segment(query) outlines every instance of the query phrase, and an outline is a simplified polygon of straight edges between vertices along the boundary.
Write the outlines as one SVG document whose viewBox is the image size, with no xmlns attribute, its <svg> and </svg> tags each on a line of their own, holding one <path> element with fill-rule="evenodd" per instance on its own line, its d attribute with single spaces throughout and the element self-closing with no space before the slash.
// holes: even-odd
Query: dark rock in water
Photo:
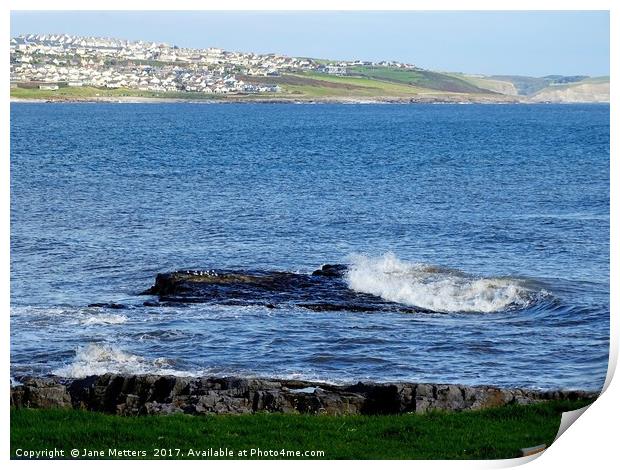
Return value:
<svg viewBox="0 0 620 470">
<path fill-rule="evenodd" d="M 126 305 L 115 303 L 93 303 L 88 305 L 88 307 L 102 308 L 117 309 L 126 309 L 127 307 Z"/>
<path fill-rule="evenodd" d="M 144 303 L 143 301 L 143 306 L 150 307 L 156 307 L 161 306 L 160 302 L 156 301 L 145 301 Z"/>
<path fill-rule="evenodd" d="M 544 392 L 522 389 L 500 389 L 495 387 L 404 383 L 379 384 L 367 383 L 341 386 L 306 381 L 226 377 L 203 377 L 197 378 L 151 375 L 127 375 L 105 374 L 81 379 L 45 378 L 22 377 L 21 384 L 11 387 L 11 405 L 15 407 L 38 408 L 53 408 L 58 407 L 90 410 L 122 415 L 165 414 L 179 413 L 194 414 L 239 414 L 259 412 L 299 413 L 341 415 L 350 414 L 394 414 L 411 412 L 422 413 L 433 410 L 461 411 L 501 406 L 512 403 L 527 404 L 552 399 L 594 399 L 598 394 L 581 391 L 564 391 Z"/>
<path fill-rule="evenodd" d="M 342 277 L 346 272 L 348 266 L 341 264 L 326 264 L 319 269 L 314 271 L 312 274 L 314 276 L 340 277 Z"/>
<path fill-rule="evenodd" d="M 307 275 L 286 272 L 254 271 L 242 272 L 215 270 L 207 271 L 181 271 L 158 274 L 154 285 L 141 294 L 148 295 L 190 297 L 194 293 L 198 295 L 208 287 L 210 291 L 237 291 L 242 288 L 271 291 L 276 292 L 282 290 L 307 287 L 310 282 Z"/>
<path fill-rule="evenodd" d="M 429 312 L 425 309 L 411 307 L 388 301 L 373 295 L 355 292 L 349 288 L 343 276 L 347 269 L 346 265 L 326 265 L 310 274 L 274 271 L 227 271 L 223 270 L 183 271 L 158 274 L 154 285 L 141 294 L 146 295 L 157 295 L 162 303 L 213 303 L 223 305 L 261 305 L 271 309 L 283 306 L 306 308 L 315 311 L 334 311 L 367 312 L 389 311 L 406 313 Z"/>
<path fill-rule="evenodd" d="M 362 304 L 325 303 L 302 303 L 297 305 L 310 310 L 320 312 L 337 311 L 360 312 L 396 311 L 400 313 L 429 313 L 430 311 L 425 309 L 409 307 L 396 304 L 387 306 L 381 303 L 377 304 L 368 303 Z"/>
<path fill-rule="evenodd" d="M 333 311 L 339 311 L 346 310 L 352 312 L 374 312 L 381 309 L 380 307 L 372 305 L 341 304 L 325 303 L 303 303 L 301 304 L 297 304 L 301 307 L 311 310 L 320 312 Z"/>
</svg>

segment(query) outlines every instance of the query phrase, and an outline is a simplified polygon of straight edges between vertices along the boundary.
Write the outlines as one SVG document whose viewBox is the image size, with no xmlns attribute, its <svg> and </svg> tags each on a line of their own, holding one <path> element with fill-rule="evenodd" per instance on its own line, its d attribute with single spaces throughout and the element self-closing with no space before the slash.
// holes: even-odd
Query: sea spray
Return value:
<svg viewBox="0 0 620 470">
<path fill-rule="evenodd" d="M 152 360 L 148 360 L 143 357 L 126 352 L 111 345 L 91 343 L 77 349 L 75 358 L 71 363 L 54 370 L 52 374 L 63 377 L 78 378 L 109 373 L 154 374 L 184 376 L 200 375 L 201 372 L 197 373 L 176 370 L 171 367 L 171 361 L 164 358 L 159 358 Z"/>
<path fill-rule="evenodd" d="M 481 312 L 485 313 L 496 312 L 512 308 L 524 308 L 530 305 L 540 293 L 535 292 L 525 287 L 520 280 L 509 278 L 478 278 L 459 271 L 420 263 L 412 263 L 400 260 L 391 252 L 378 257 L 371 257 L 356 255 L 352 257 L 352 262 L 346 274 L 347 285 L 355 291 L 379 296 L 386 300 L 440 312 Z"/>
<path fill-rule="evenodd" d="M 97 314 L 88 316 L 81 321 L 82 325 L 106 325 L 121 324 L 126 323 L 128 319 L 125 315 L 113 314 Z"/>
</svg>

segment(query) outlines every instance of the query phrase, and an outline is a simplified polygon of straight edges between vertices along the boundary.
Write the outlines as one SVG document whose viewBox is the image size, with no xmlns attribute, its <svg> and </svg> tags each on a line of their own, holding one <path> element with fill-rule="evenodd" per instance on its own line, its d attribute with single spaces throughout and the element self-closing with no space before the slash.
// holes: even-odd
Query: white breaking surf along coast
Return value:
<svg viewBox="0 0 620 470">
<path fill-rule="evenodd" d="M 501 311 L 512 308 L 525 308 L 541 297 L 548 295 L 545 290 L 535 291 L 527 288 L 522 280 L 511 278 L 478 278 L 459 271 L 425 264 L 413 263 L 399 260 L 392 252 L 378 257 L 369 257 L 358 255 L 352 257 L 352 263 L 346 274 L 346 279 L 350 288 L 358 292 L 379 296 L 386 300 L 445 313 L 460 312 L 477 312 L 488 313 Z"/>
</svg>

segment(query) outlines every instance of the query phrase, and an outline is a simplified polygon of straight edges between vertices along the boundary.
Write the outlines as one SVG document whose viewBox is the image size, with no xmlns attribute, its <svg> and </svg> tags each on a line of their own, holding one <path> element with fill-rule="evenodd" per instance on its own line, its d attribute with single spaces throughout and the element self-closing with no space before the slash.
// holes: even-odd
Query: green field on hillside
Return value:
<svg viewBox="0 0 620 470">
<path fill-rule="evenodd" d="M 552 443 L 558 430 L 562 412 L 579 408 L 589 404 L 583 401 L 560 401 L 526 406 L 514 405 L 478 411 L 372 416 L 326 416 L 270 414 L 194 416 L 187 415 L 122 417 L 85 411 L 50 409 L 52 410 L 11 409 L 10 458 L 15 458 L 27 451 L 57 448 L 69 459 L 71 449 L 102 451 L 111 459 L 107 449 L 143 451 L 141 458 L 206 458 L 198 454 L 191 455 L 190 450 L 229 449 L 234 455 L 225 458 L 388 459 L 493 459 L 518 457 L 522 448 Z M 258 456 L 255 449 L 274 452 L 276 455 Z M 304 455 L 305 451 L 319 451 L 319 453 Z M 163 453 L 154 449 L 167 449 Z M 90 458 L 102 458 L 92 454 Z"/>
<path fill-rule="evenodd" d="M 504 81 L 512 83 L 516 88 L 520 95 L 530 95 L 544 88 L 548 85 L 548 81 L 540 77 L 533 77 L 510 75 L 499 75 L 495 76 L 486 77 L 495 80 Z"/>
<path fill-rule="evenodd" d="M 348 73 L 358 75 L 375 79 L 404 84 L 437 91 L 457 93 L 489 93 L 489 91 L 480 88 L 466 81 L 451 75 L 423 70 L 400 69 L 388 67 L 378 67 L 361 66 L 348 68 Z"/>
<path fill-rule="evenodd" d="M 283 99 L 337 99 L 410 98 L 422 95 L 444 96 L 452 94 L 456 95 L 470 92 L 466 91 L 456 93 L 449 90 L 441 90 L 442 85 L 438 84 L 432 89 L 413 83 L 415 81 L 422 83 L 429 78 L 421 76 L 414 80 L 411 75 L 400 75 L 395 79 L 396 75 L 384 72 L 385 77 L 381 76 L 337 76 L 314 72 L 300 72 L 267 77 L 259 76 L 240 76 L 247 83 L 268 84 L 277 84 L 282 89 L 280 93 L 241 94 L 221 95 L 193 92 L 154 92 L 123 88 L 113 89 L 86 87 L 63 87 L 54 91 L 20 87 L 11 88 L 11 97 L 21 99 L 66 100 L 95 98 L 128 98 L 132 97 L 147 98 L 182 99 L 200 100 L 227 99 L 236 100 L 240 98 L 246 100 L 270 98 Z M 452 78 L 461 88 L 465 85 L 478 93 L 479 89 L 457 78 Z M 441 75 L 444 82 L 451 78 L 446 75 Z"/>
<path fill-rule="evenodd" d="M 282 85 L 283 91 L 290 93 L 301 93 L 308 96 L 332 96 L 355 97 L 408 97 L 430 91 L 419 87 L 411 86 L 406 84 L 385 82 L 364 77 L 337 76 L 318 73 L 308 72 L 301 74 L 294 74 L 290 77 L 295 77 L 302 80 L 299 83 L 285 80 Z"/>
<path fill-rule="evenodd" d="M 249 83 L 276 84 L 280 86 L 282 92 L 274 96 L 287 96 L 312 99 L 318 98 L 408 98 L 427 93 L 442 94 L 435 91 L 405 84 L 378 80 L 367 77 L 353 76 L 340 76 L 314 72 L 300 72 L 296 73 L 289 73 L 274 77 L 253 77 L 244 76 L 240 78 Z"/>
<path fill-rule="evenodd" d="M 487 90 L 498 93 L 509 95 L 511 96 L 518 95 L 518 91 L 512 82 L 503 80 L 494 79 L 483 76 L 475 76 L 459 73 L 455 73 L 450 75 L 452 75 L 481 89 Z"/>
<path fill-rule="evenodd" d="M 135 89 L 120 88 L 114 89 L 87 87 L 62 87 L 57 90 L 41 90 L 37 88 L 18 88 L 11 88 L 10 96 L 13 98 L 25 99 L 58 100 L 84 99 L 89 98 L 117 98 L 130 97 L 153 98 L 184 99 L 217 99 L 222 95 L 217 95 L 192 92 L 159 92 L 143 91 Z"/>
</svg>

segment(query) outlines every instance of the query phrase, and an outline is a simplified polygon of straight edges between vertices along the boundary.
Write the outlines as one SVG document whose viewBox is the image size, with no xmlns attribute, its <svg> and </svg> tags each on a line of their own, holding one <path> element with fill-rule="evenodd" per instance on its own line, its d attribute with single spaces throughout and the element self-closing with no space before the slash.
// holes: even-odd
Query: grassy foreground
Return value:
<svg viewBox="0 0 620 470">
<path fill-rule="evenodd" d="M 237 459 L 259 458 L 354 459 L 493 459 L 518 457 L 520 448 L 552 443 L 559 426 L 562 412 L 586 406 L 588 401 L 558 401 L 526 406 L 508 406 L 489 410 L 451 413 L 435 412 L 424 415 L 411 414 L 392 416 L 348 416 L 344 417 L 272 414 L 197 416 L 180 415 L 170 416 L 121 417 L 84 411 L 11 409 L 11 458 L 23 458 L 24 451 L 64 450 L 64 458 L 71 458 L 71 449 L 78 449 L 79 458 L 189 458 L 210 459 L 214 458 Z M 224 449 L 229 455 L 220 455 Z"/>
</svg>

